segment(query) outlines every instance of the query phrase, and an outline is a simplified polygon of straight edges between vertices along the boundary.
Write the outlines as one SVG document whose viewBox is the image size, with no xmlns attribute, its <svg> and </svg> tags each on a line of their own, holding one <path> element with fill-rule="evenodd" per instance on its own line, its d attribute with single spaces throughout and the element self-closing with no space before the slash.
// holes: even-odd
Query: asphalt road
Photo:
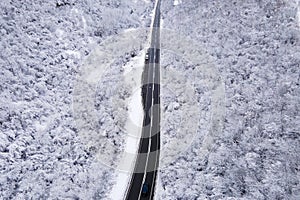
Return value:
<svg viewBox="0 0 300 200">
<path fill-rule="evenodd" d="M 138 151 L 139 153 L 136 159 L 135 169 L 131 179 L 130 185 L 126 195 L 126 200 L 153 199 L 159 161 L 160 137 L 160 67 L 159 62 L 160 64 L 160 0 L 159 0 L 156 7 L 154 21 L 152 26 L 151 39 L 151 45 L 148 51 L 149 58 L 145 61 L 145 65 L 142 80 L 143 85 L 142 88 L 142 96 L 144 111 L 143 127 Z M 142 196 L 142 189 L 144 184 L 147 184 L 148 188 L 147 196 Z"/>
</svg>

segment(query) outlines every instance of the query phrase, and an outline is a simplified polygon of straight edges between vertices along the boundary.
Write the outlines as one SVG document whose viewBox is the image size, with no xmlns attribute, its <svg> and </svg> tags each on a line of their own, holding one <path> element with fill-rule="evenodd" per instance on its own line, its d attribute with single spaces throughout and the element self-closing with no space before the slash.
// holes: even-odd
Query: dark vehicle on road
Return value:
<svg viewBox="0 0 300 200">
<path fill-rule="evenodd" d="M 145 62 L 148 63 L 149 63 L 149 49 L 148 49 L 145 56 Z"/>
<path fill-rule="evenodd" d="M 148 183 L 144 183 L 142 189 L 141 196 L 143 197 L 147 197 L 148 196 L 150 191 Z"/>
</svg>

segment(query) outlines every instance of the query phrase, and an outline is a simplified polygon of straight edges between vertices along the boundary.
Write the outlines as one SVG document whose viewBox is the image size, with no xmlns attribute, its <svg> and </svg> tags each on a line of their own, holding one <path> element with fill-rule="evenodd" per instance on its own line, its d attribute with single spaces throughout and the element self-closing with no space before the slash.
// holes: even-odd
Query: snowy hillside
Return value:
<svg viewBox="0 0 300 200">
<path fill-rule="evenodd" d="M 300 174 L 299 170 L 300 162 L 300 113 L 300 65 L 300 45 L 299 2 L 289 1 L 257 1 L 253 0 L 241 1 L 184 1 L 180 4 L 164 1 L 162 8 L 165 29 L 169 29 L 181 38 L 189 38 L 194 41 L 186 45 L 183 41 L 181 45 L 192 46 L 197 45 L 202 48 L 194 51 L 205 52 L 210 58 L 225 85 L 225 95 L 224 104 L 225 114 L 221 129 L 214 133 L 206 153 L 202 147 L 208 145 L 204 138 L 210 136 L 207 132 L 215 118 L 209 118 L 202 114 L 201 120 L 207 123 L 207 127 L 200 121 L 192 144 L 168 165 L 162 167 L 159 174 L 160 180 L 157 198 L 162 199 L 265 199 L 280 199 L 295 200 L 300 198 Z M 206 68 L 207 64 L 188 63 L 192 60 L 177 59 L 168 49 L 162 49 L 162 67 L 167 70 L 173 69 L 196 85 L 204 78 L 195 79 L 194 75 L 198 68 Z M 173 122 L 178 120 L 176 113 L 184 112 L 185 101 L 181 102 L 174 98 L 167 98 L 166 90 L 162 102 L 165 106 L 177 101 L 173 107 L 167 106 L 163 115 L 163 120 Z M 198 97 L 198 102 L 202 102 L 200 111 L 206 109 L 209 114 L 214 107 L 211 103 L 212 96 L 205 88 L 205 81 L 201 89 L 195 86 L 193 96 Z M 176 134 L 176 130 L 186 127 L 185 123 L 175 126 L 171 124 L 167 127 L 163 127 L 162 134 L 163 145 L 167 145 L 171 140 L 181 140 L 183 134 Z M 166 81 L 164 88 L 172 88 L 171 81 Z M 175 92 L 174 96 L 178 98 L 181 94 Z M 163 79 L 169 79 L 167 73 Z"/>
<path fill-rule="evenodd" d="M 109 36 L 117 35 L 125 29 L 149 26 L 151 19 L 150 15 L 154 5 L 149 1 L 136 1 L 104 0 L 98 1 L 86 0 L 80 1 L 74 0 L 40 1 L 0 1 L 0 65 L 1 69 L 0 88 L 0 199 L 102 199 L 107 196 L 112 186 L 115 174 L 114 170 L 102 164 L 97 155 L 102 150 L 97 147 L 88 145 L 79 133 L 78 126 L 75 122 L 72 103 L 74 94 L 74 83 L 86 60 L 94 51 L 97 46 Z M 92 137 L 105 138 L 121 152 L 124 133 L 116 128 L 116 124 L 121 123 L 120 116 L 107 108 L 108 100 L 113 93 L 127 100 L 126 88 L 119 91 L 119 87 L 124 81 L 120 72 L 129 55 L 124 55 L 117 66 L 106 72 L 108 77 L 103 79 L 97 90 L 98 97 L 95 106 L 102 113 L 98 125 L 99 131 Z"/>
</svg>

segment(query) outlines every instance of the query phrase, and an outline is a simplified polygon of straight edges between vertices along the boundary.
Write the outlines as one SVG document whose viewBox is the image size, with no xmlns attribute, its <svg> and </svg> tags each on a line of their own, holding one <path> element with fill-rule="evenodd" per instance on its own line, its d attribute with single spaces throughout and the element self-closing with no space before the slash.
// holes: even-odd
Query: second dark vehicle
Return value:
<svg viewBox="0 0 300 200">
<path fill-rule="evenodd" d="M 149 194 L 149 190 L 150 192 L 149 188 L 149 184 L 148 183 L 144 183 L 142 189 L 141 196 L 143 197 L 147 197 Z"/>
</svg>

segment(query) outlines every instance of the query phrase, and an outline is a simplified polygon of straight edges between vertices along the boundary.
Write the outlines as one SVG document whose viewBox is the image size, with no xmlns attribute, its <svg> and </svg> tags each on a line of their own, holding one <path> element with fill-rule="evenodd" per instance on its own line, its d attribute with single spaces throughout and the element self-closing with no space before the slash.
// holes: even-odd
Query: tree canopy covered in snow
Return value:
<svg viewBox="0 0 300 200">
<path fill-rule="evenodd" d="M 256 0 L 234 1 L 226 0 L 206 1 L 202 0 L 178 1 L 162 1 L 162 51 L 161 60 L 162 78 L 161 91 L 162 125 L 161 131 L 162 141 L 161 164 L 158 176 L 156 198 L 161 199 L 290 199 L 295 200 L 300 199 L 300 147 L 300 107 L 300 15 L 299 0 Z M 82 135 L 73 107 L 75 84 L 87 63 L 92 62 L 97 68 L 99 46 L 119 35 L 134 28 L 145 28 L 150 26 L 154 2 L 149 0 L 54 0 L 20 1 L 9 0 L 0 2 L 0 191 L 0 199 L 107 199 L 117 176 L 115 170 L 103 164 L 98 158 L 107 152 L 107 146 L 114 147 L 109 161 L 114 165 L 124 150 L 126 133 L 124 129 L 129 98 L 134 89 L 129 87 L 138 83 L 132 78 L 137 69 L 132 66 L 131 76 L 124 75 L 128 69 L 124 67 L 134 57 L 141 56 L 142 47 L 136 48 L 113 61 L 99 80 L 95 89 L 94 108 L 97 114 L 95 135 Z M 85 136 L 92 142 L 92 146 L 85 140 Z"/>
<path fill-rule="evenodd" d="M 84 143 L 79 135 L 72 108 L 74 82 L 85 60 L 93 51 L 95 47 L 109 36 L 115 35 L 126 29 L 150 26 L 150 13 L 153 7 L 153 3 L 145 1 L 132 1 L 110 0 L 92 1 L 94 0 L 20 1 L 9 0 L 0 2 L 0 65 L 1 69 L 0 90 L 0 199 L 98 199 L 105 198 L 110 190 L 112 183 L 114 171 L 102 164 L 96 157 L 97 151 Z M 124 79 L 119 79 L 120 71 L 115 72 L 104 86 L 99 86 L 96 108 L 101 112 L 106 104 L 100 98 L 110 98 L 109 91 L 116 91 Z M 118 118 L 112 118 L 103 112 L 103 120 L 107 123 L 102 124 L 101 130 L 105 129 L 107 133 L 99 132 L 103 135 L 107 135 L 113 141 L 122 141 L 117 131 L 108 126 L 119 123 Z M 126 96 L 125 90 L 115 93 Z M 118 147 L 120 142 L 114 144 Z"/>
<path fill-rule="evenodd" d="M 225 116 L 222 130 L 217 133 L 209 150 L 205 155 L 200 152 L 205 143 L 202 136 L 207 127 L 199 127 L 197 134 L 199 136 L 186 151 L 182 152 L 171 164 L 159 170 L 160 184 L 157 194 L 157 199 L 300 199 L 300 174 L 299 170 L 300 160 L 300 116 L 299 112 L 300 98 L 300 39 L 299 16 L 299 2 L 282 0 L 274 1 L 258 1 L 254 0 L 240 1 L 195 1 L 186 1 L 174 7 L 173 2 L 163 1 L 163 28 L 170 29 L 182 36 L 190 37 L 196 43 L 204 49 L 195 49 L 206 52 L 212 59 L 225 84 Z M 187 64 L 178 59 L 170 59 L 169 52 L 163 50 L 162 60 L 167 60 L 162 67 L 173 68 L 192 77 L 192 73 L 186 71 Z M 179 108 L 169 106 L 166 112 L 174 113 L 165 115 L 168 119 L 163 120 L 175 121 Z M 168 127 L 163 127 L 162 134 L 163 143 L 176 138 L 176 134 L 170 139 Z M 195 86 L 194 95 L 200 94 L 199 101 L 211 97 L 203 89 L 199 90 Z M 173 104 L 173 100 L 169 98 L 163 98 L 163 105 Z M 206 120 L 207 125 L 212 119 L 208 119 L 204 116 L 201 120 Z M 212 109 L 208 100 L 207 110 Z"/>
</svg>

